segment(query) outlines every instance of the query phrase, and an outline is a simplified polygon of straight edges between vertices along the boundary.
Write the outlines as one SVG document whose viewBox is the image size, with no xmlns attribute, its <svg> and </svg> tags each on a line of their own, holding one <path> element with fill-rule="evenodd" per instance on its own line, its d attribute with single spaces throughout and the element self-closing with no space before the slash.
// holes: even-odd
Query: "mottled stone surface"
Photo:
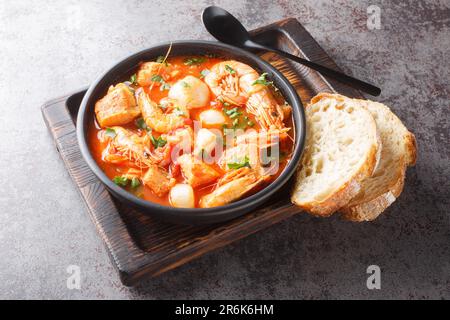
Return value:
<svg viewBox="0 0 450 320">
<path fill-rule="evenodd" d="M 39 107 L 44 101 L 84 86 L 121 57 L 160 41 L 183 39 L 211 39 L 200 23 L 199 14 L 210 1 L 4 1 L 0 1 L 0 111 L 0 178 L 0 298 L 332 298 L 450 298 L 450 199 L 450 128 L 449 124 L 450 4 L 449 0 L 405 1 L 313 1 L 214 1 L 236 14 L 250 29 L 287 17 L 297 17 L 344 71 L 381 85 L 384 93 L 377 99 L 390 105 L 416 135 L 419 147 L 419 159 L 416 167 L 408 171 L 405 190 L 399 200 L 374 223 L 356 224 L 342 221 L 338 218 L 318 219 L 302 214 L 262 232 L 200 258 L 195 261 L 132 289 L 122 286 L 108 259 L 106 252 L 60 159 L 44 126 Z M 382 288 L 372 291 L 366 288 L 366 267 L 373 263 L 382 268 Z M 81 290 L 66 289 L 67 265 L 80 265 L 82 275 Z M 366 10 L 370 3 L 381 7 L 381 30 L 368 30 Z"/>
</svg>

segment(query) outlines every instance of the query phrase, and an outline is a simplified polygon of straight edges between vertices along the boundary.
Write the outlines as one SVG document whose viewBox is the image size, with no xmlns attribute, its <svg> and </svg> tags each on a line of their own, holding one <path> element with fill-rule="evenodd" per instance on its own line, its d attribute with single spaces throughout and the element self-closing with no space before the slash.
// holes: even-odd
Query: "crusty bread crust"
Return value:
<svg viewBox="0 0 450 320">
<path fill-rule="evenodd" d="M 407 147 L 408 152 L 407 153 L 408 157 L 407 158 L 407 162 L 408 166 L 413 166 L 416 164 L 417 158 L 417 145 L 415 137 L 413 133 L 409 132 L 409 133 L 405 138 L 407 141 L 405 143 Z"/>
<path fill-rule="evenodd" d="M 389 173 L 393 180 L 385 180 L 385 192 L 374 194 L 364 194 L 364 189 L 362 194 L 360 194 L 347 205 L 339 209 L 345 219 L 353 221 L 371 221 L 376 218 L 399 197 L 403 189 L 407 166 L 411 166 L 415 164 L 417 156 L 417 149 L 415 136 L 404 127 L 403 141 L 402 143 L 405 149 L 404 153 L 396 162 L 398 166 Z M 383 108 L 387 108 L 388 112 L 393 113 L 386 106 L 375 103 L 377 105 Z M 400 120 L 394 115 L 393 115 L 399 125 L 403 127 Z M 374 103 L 369 101 L 364 101 L 364 103 Z"/>
<path fill-rule="evenodd" d="M 397 122 L 396 127 L 403 131 L 403 137 L 400 144 L 404 147 L 403 155 L 401 155 L 394 160 L 397 166 L 390 165 L 389 170 L 389 175 L 390 179 L 382 180 L 386 185 L 378 185 L 382 187 L 381 192 L 366 192 L 360 189 L 365 186 L 364 179 L 369 179 L 375 171 L 377 167 L 381 162 L 381 156 L 382 144 L 380 132 L 377 123 L 378 119 L 369 125 L 374 125 L 377 133 L 377 143 L 372 146 L 371 151 L 367 153 L 367 158 L 361 168 L 347 181 L 343 181 L 341 186 L 326 198 L 319 201 L 311 201 L 309 202 L 301 201 L 295 191 L 299 182 L 298 180 L 294 187 L 292 194 L 292 202 L 309 212 L 315 215 L 325 217 L 330 215 L 339 210 L 345 219 L 353 221 L 371 221 L 375 219 L 400 196 L 403 189 L 406 172 L 407 167 L 415 165 L 417 158 L 417 148 L 415 136 L 404 127 L 400 120 L 387 107 L 376 102 L 365 100 L 351 99 L 337 94 L 321 93 L 311 99 L 310 103 L 307 107 L 318 102 L 322 99 L 328 98 L 338 100 L 342 102 L 351 100 L 362 107 L 371 108 L 382 108 L 383 112 L 393 114 L 389 118 L 394 118 L 394 124 Z M 386 149 L 385 154 L 389 156 L 390 149 Z M 300 172 L 301 168 L 297 170 Z"/>
<path fill-rule="evenodd" d="M 307 203 L 303 203 L 298 197 L 295 191 L 297 183 L 295 183 L 292 193 L 291 201 L 298 206 L 312 214 L 324 217 L 329 216 L 348 203 L 353 197 L 359 193 L 361 187 L 360 182 L 364 179 L 371 176 L 379 162 L 381 149 L 381 140 L 374 120 L 372 118 L 372 122 L 367 124 L 367 126 L 371 126 L 376 133 L 376 142 L 371 147 L 362 166 L 358 169 L 348 181 L 343 181 L 342 185 L 325 199 L 320 201 L 315 201 Z M 320 93 L 311 99 L 311 101 L 306 108 L 324 98 L 327 98 L 339 100 L 343 102 L 348 98 L 338 94 Z"/>
<path fill-rule="evenodd" d="M 391 186 L 387 192 L 378 196 L 374 198 L 350 207 L 343 207 L 339 209 L 344 219 L 356 222 L 371 221 L 375 219 L 398 198 L 402 191 L 404 186 L 404 181 L 405 177 L 406 167 L 401 168 L 402 173 L 397 180 L 396 183 Z"/>
</svg>

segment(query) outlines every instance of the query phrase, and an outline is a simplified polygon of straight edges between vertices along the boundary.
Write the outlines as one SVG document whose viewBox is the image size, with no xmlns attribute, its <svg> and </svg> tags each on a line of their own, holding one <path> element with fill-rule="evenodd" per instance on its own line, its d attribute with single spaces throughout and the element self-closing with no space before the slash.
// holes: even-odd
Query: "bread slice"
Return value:
<svg viewBox="0 0 450 320">
<path fill-rule="evenodd" d="M 355 100 L 354 101 L 370 112 L 374 119 L 379 130 L 383 146 L 381 156 L 381 160 L 372 177 L 364 179 L 361 184 L 361 190 L 350 202 L 340 209 L 344 218 L 354 221 L 370 221 L 376 218 L 390 205 L 396 200 L 402 191 L 404 183 L 405 175 L 407 166 L 414 165 L 416 160 L 416 145 L 414 135 L 404 126 L 399 118 L 386 106 L 380 103 L 364 100 Z"/>
<path fill-rule="evenodd" d="M 296 181 L 292 194 L 291 199 L 294 204 L 315 215 L 328 216 L 349 202 L 360 190 L 360 182 L 373 174 L 381 152 L 381 143 L 375 122 L 370 113 L 353 100 L 337 94 L 321 93 L 313 98 L 305 110 L 307 125 L 307 133 L 305 149 L 296 177 Z"/>
</svg>

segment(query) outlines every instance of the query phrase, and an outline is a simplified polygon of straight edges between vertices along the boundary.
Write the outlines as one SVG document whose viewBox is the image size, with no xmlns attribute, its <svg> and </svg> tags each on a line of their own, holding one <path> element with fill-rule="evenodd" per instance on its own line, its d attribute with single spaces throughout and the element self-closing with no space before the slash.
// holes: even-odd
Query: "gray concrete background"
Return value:
<svg viewBox="0 0 450 320">
<path fill-rule="evenodd" d="M 403 298 L 450 298 L 449 166 L 450 150 L 449 127 L 450 1 L 349 1 L 324 1 L 314 0 L 292 1 L 214 1 L 235 14 L 250 29 L 287 17 L 296 17 L 345 71 L 363 79 L 369 79 L 383 87 L 383 94 L 377 99 L 390 105 L 416 135 L 419 147 L 419 159 L 416 167 L 409 170 L 405 190 L 400 199 L 376 222 L 364 224 L 347 223 L 337 218 L 319 219 L 302 214 L 268 229 L 131 289 L 121 285 L 77 192 L 53 146 L 42 119 L 39 107 L 45 101 L 88 84 L 100 73 L 121 57 L 161 41 L 181 39 L 211 39 L 200 24 L 200 12 L 210 1 L 1 1 L 0 6 L 0 164 L 0 298 L 110 298 L 114 299 L 167 298 Z M 373 263 L 382 268 L 382 289 L 373 291 L 366 289 L 366 267 Z M 80 265 L 82 277 L 81 291 L 66 289 L 67 265 Z M 375 4 L 381 7 L 381 30 L 368 30 L 366 26 L 368 4 Z"/>
</svg>

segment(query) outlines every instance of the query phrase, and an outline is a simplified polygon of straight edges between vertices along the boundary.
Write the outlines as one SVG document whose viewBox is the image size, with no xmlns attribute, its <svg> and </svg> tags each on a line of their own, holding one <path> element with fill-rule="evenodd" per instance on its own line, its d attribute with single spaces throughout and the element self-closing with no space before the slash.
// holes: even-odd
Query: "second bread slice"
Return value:
<svg viewBox="0 0 450 320">
<path fill-rule="evenodd" d="M 416 145 L 414 135 L 408 131 L 399 118 L 386 106 L 380 103 L 364 100 L 354 100 L 354 102 L 359 104 L 371 113 L 375 120 L 381 136 L 383 146 L 380 162 L 375 171 L 372 177 L 365 179 L 361 185 L 361 190 L 349 203 L 339 210 L 343 213 L 344 218 L 354 221 L 371 221 L 378 217 L 388 206 L 392 204 L 402 191 L 405 177 L 406 167 L 414 164 L 416 157 Z"/>
<path fill-rule="evenodd" d="M 360 190 L 360 182 L 366 178 L 371 176 L 378 162 L 381 151 L 381 143 L 375 122 L 370 113 L 352 100 L 338 94 L 319 94 L 311 100 L 311 104 L 306 107 L 307 131 L 307 140 L 302 160 L 297 173 L 295 186 L 291 198 L 293 203 L 313 214 L 321 216 L 328 216 L 349 202 Z"/>
</svg>

